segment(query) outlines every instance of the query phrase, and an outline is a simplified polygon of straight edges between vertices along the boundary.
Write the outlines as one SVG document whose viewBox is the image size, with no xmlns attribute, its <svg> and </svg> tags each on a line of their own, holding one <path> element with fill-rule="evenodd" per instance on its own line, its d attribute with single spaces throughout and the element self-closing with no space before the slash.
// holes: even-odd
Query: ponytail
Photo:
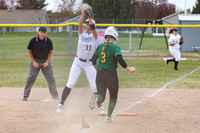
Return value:
<svg viewBox="0 0 200 133">
<path fill-rule="evenodd" d="M 173 33 L 173 29 L 175 28 L 169 28 L 167 32 L 168 36 Z"/>
<path fill-rule="evenodd" d="M 102 51 L 103 53 L 106 48 L 108 44 L 110 37 L 109 35 L 107 38 L 107 40 L 105 46 L 106 47 L 103 47 Z"/>
<path fill-rule="evenodd" d="M 173 33 L 173 28 L 169 28 L 167 32 L 168 36 L 172 33 Z"/>
</svg>

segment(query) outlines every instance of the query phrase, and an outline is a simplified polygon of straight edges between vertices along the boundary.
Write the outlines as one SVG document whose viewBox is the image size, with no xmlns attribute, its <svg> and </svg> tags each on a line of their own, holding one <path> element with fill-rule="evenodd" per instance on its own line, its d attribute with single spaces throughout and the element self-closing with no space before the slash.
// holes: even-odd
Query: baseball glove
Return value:
<svg viewBox="0 0 200 133">
<path fill-rule="evenodd" d="M 184 44 L 183 43 L 183 37 L 181 37 L 179 44 L 180 45 Z"/>
<path fill-rule="evenodd" d="M 87 4 L 83 4 L 81 7 L 81 10 L 84 11 L 85 15 L 88 17 L 89 17 L 93 18 L 94 16 L 93 10 L 91 6 L 86 3 Z"/>
</svg>

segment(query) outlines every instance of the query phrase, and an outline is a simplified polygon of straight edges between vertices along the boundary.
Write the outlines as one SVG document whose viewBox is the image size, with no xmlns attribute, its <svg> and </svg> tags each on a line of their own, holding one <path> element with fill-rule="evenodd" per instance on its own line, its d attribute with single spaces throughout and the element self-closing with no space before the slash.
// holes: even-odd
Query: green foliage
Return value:
<svg viewBox="0 0 200 133">
<path fill-rule="evenodd" d="M 48 5 L 49 4 L 45 4 L 45 0 L 29 0 L 33 5 L 35 10 L 36 9 L 41 9 Z"/>
<path fill-rule="evenodd" d="M 136 7 L 138 3 L 137 1 L 133 0 L 83 0 L 83 3 L 87 3 L 92 7 L 95 14 L 96 14 L 95 18 L 117 18 L 117 19 L 121 18 L 125 19 L 130 18 L 134 18 L 136 13 Z"/>
<path fill-rule="evenodd" d="M 200 14 L 200 0 L 197 0 L 194 7 L 193 6 L 192 14 Z"/>
</svg>

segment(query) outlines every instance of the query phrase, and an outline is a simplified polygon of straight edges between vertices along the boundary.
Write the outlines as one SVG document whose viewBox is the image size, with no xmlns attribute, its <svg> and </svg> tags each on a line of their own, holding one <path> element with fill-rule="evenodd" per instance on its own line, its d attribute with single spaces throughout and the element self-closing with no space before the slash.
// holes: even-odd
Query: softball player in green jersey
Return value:
<svg viewBox="0 0 200 133">
<path fill-rule="evenodd" d="M 110 98 L 109 102 L 107 115 L 106 122 L 112 122 L 112 118 L 111 117 L 116 104 L 117 100 L 119 85 L 117 73 L 116 68 L 117 70 L 117 62 L 124 68 L 130 72 L 134 72 L 137 70 L 133 67 L 129 67 L 124 60 L 119 46 L 115 45 L 115 42 L 119 41 L 118 36 L 118 32 L 116 28 L 114 27 L 109 27 L 105 30 L 105 34 L 104 36 L 107 41 L 101 44 L 95 49 L 94 54 L 92 58 L 92 62 L 94 66 L 97 70 L 96 82 L 98 94 L 97 95 L 98 99 L 96 104 L 100 104 L 104 102 L 106 94 L 106 90 L 108 87 Z M 97 63 L 97 58 L 98 60 L 98 65 L 96 65 Z"/>
</svg>

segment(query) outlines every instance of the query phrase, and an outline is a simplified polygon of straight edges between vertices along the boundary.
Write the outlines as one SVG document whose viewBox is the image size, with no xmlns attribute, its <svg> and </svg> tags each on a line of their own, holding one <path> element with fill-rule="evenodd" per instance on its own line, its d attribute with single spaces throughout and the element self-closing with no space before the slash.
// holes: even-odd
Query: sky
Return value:
<svg viewBox="0 0 200 133">
<path fill-rule="evenodd" d="M 58 3 L 59 0 L 45 0 L 45 3 L 48 3 L 47 8 L 46 6 L 47 11 L 52 10 L 54 12 L 56 12 Z M 76 0 L 76 5 L 79 5 L 82 1 L 83 0 Z"/>
<path fill-rule="evenodd" d="M 186 9 L 190 8 L 191 12 L 193 8 L 193 5 L 194 7 L 197 0 L 168 0 L 168 4 L 169 3 L 175 4 L 177 9 L 180 10 L 185 10 L 185 2 L 186 4 Z"/>
<path fill-rule="evenodd" d="M 185 10 L 185 3 L 186 5 L 186 9 L 190 8 L 191 12 L 193 8 L 193 5 L 194 7 L 197 0 L 168 0 L 168 3 L 171 3 L 176 5 L 176 10 L 180 10 L 178 11 L 183 10 Z M 49 10 L 57 11 L 56 10 L 56 5 L 57 5 L 55 1 L 57 0 L 46 0 L 46 3 L 50 3 L 49 4 L 46 9 Z M 79 2 L 83 0 L 77 0 L 78 3 L 81 3 Z"/>
</svg>

